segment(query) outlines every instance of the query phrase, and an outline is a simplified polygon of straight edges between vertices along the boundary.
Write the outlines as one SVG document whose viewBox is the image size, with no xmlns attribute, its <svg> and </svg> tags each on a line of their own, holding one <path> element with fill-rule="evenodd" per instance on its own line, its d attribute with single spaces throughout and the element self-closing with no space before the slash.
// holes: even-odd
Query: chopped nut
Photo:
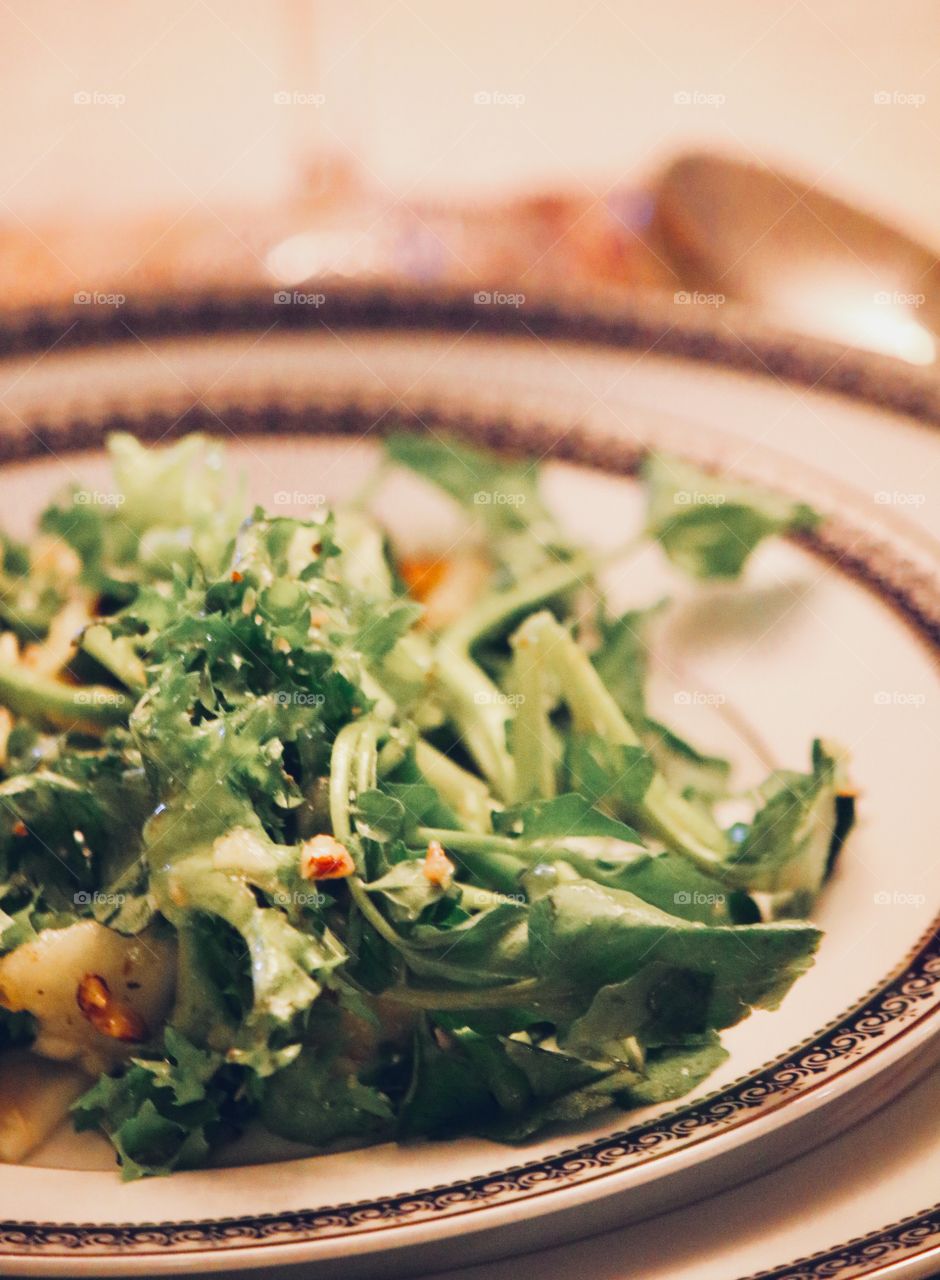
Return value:
<svg viewBox="0 0 940 1280">
<path fill-rule="evenodd" d="M 441 844 L 436 840 L 432 840 L 428 844 L 424 867 L 424 874 L 430 882 L 445 890 L 449 888 L 453 881 L 456 869 L 454 864 L 447 856 Z"/>
<path fill-rule="evenodd" d="M 420 602 L 424 602 L 440 583 L 448 567 L 448 560 L 441 558 L 434 559 L 430 558 L 404 558 L 398 564 L 398 571 L 411 597 Z"/>
<path fill-rule="evenodd" d="M 175 878 L 170 878 L 168 884 L 168 891 L 171 901 L 178 907 L 182 909 L 186 907 L 188 903 L 188 897 L 184 888 Z"/>
<path fill-rule="evenodd" d="M 125 1042 L 140 1043 L 148 1040 L 149 1032 L 142 1018 L 131 1008 L 114 997 L 103 977 L 96 974 L 86 974 L 79 982 L 76 992 L 76 1001 L 82 1014 L 100 1034 Z"/>
<path fill-rule="evenodd" d="M 313 880 L 346 878 L 356 871 L 354 859 L 344 845 L 328 834 L 319 834 L 303 842 L 301 849 L 301 874 L 304 879 Z"/>
<path fill-rule="evenodd" d="M 418 624 L 425 629 L 436 632 L 458 618 L 465 612 L 467 600 L 476 598 L 485 587 L 490 578 L 492 567 L 487 559 L 474 549 L 437 562 L 429 561 L 430 568 L 412 586 L 409 582 L 409 593 L 425 606 L 425 612 Z M 399 565 L 403 578 L 407 567 Z"/>
</svg>

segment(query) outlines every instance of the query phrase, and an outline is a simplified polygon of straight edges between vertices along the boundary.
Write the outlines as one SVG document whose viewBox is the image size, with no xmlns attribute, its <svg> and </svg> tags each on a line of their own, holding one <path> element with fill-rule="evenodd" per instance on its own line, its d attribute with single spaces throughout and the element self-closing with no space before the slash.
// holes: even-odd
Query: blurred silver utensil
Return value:
<svg viewBox="0 0 940 1280">
<path fill-rule="evenodd" d="M 704 152 L 684 154 L 669 165 L 658 183 L 650 231 L 658 250 L 678 272 L 685 287 L 705 300 L 727 297 L 748 303 L 779 324 L 923 364 L 935 361 L 940 343 L 940 269 L 936 253 L 887 223 L 814 186 L 773 169 Z"/>
</svg>

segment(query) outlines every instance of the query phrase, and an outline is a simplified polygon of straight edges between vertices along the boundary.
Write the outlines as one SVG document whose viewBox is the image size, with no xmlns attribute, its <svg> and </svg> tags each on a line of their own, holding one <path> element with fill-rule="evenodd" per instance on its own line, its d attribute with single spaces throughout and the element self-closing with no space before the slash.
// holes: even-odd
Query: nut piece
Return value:
<svg viewBox="0 0 940 1280">
<path fill-rule="evenodd" d="M 425 602 L 442 581 L 448 569 L 448 561 L 443 558 L 431 558 L 407 557 L 399 560 L 397 568 L 410 596 L 420 602 Z"/>
<path fill-rule="evenodd" d="M 353 858 L 344 845 L 328 834 L 319 834 L 303 842 L 301 849 L 301 874 L 304 879 L 311 880 L 334 879 L 345 878 L 353 874 L 356 870 Z"/>
<path fill-rule="evenodd" d="M 449 888 L 453 881 L 456 870 L 454 863 L 449 859 L 440 843 L 436 840 L 432 840 L 428 844 L 424 867 L 424 875 L 432 883 L 445 890 Z"/>
<path fill-rule="evenodd" d="M 133 1043 L 142 1043 L 148 1039 L 149 1032 L 142 1018 L 131 1008 L 112 996 L 107 983 L 100 975 L 88 973 L 80 980 L 76 992 L 76 1000 L 80 1011 L 98 1032 L 113 1039 Z"/>
</svg>

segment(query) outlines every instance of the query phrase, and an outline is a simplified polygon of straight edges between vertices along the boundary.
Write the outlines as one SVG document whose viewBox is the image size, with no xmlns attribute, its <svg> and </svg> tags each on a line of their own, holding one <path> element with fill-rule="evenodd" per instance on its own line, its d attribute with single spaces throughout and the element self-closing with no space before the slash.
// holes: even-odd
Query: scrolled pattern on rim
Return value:
<svg viewBox="0 0 940 1280">
<path fill-rule="evenodd" d="M 878 1231 L 782 1266 L 752 1274 L 741 1280 L 847 1280 L 876 1275 L 889 1264 L 899 1263 L 912 1256 L 919 1256 L 935 1248 L 940 1252 L 940 1203 L 925 1212 L 909 1217 Z"/>
</svg>

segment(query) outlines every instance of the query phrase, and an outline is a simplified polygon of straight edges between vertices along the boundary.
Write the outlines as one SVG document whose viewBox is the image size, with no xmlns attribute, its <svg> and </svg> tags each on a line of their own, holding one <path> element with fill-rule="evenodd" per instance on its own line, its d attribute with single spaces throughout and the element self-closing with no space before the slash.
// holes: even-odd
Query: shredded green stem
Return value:
<svg viewBox="0 0 940 1280">
<path fill-rule="evenodd" d="M 514 719 L 514 710 L 505 696 L 474 660 L 473 651 L 476 645 L 548 601 L 593 579 L 600 569 L 638 550 L 646 541 L 642 536 L 603 554 L 580 553 L 565 561 L 556 561 L 506 591 L 492 593 L 470 610 L 466 616 L 441 632 L 436 644 L 434 671 L 442 698 L 460 729 L 463 742 L 500 800 L 511 801 L 517 793 L 516 767 L 507 742 L 509 728 Z"/>
<path fill-rule="evenodd" d="M 382 997 L 416 1009 L 432 1010 L 493 1009 L 538 1003 L 543 989 L 539 979 L 534 978 L 522 980 L 496 988 L 479 989 L 436 991 L 399 986 L 387 989 L 382 993 Z"/>
<path fill-rule="evenodd" d="M 549 612 L 543 611 L 528 618 L 513 638 L 517 650 L 529 650 L 534 661 L 540 661 L 555 674 L 577 730 L 596 734 L 614 745 L 641 746 L 641 740 L 609 691 L 588 656 L 571 635 Z M 698 810 L 670 787 L 663 776 L 656 773 L 644 798 L 636 809 L 635 819 L 644 829 L 708 868 L 712 868 L 728 854 L 727 840 L 713 819 Z"/>
<path fill-rule="evenodd" d="M 334 836 L 345 845 L 357 848 L 359 839 L 354 832 L 350 813 L 354 774 L 358 791 L 374 786 L 377 760 L 378 725 L 370 717 L 345 725 L 336 737 L 331 758 L 329 794 L 331 822 Z M 345 879 L 349 892 L 361 914 L 383 938 L 399 951 L 405 949 L 405 942 L 372 901 L 361 877 L 355 873 Z"/>
<path fill-rule="evenodd" d="M 97 734 L 113 725 L 125 723 L 134 705 L 134 699 L 121 692 L 102 686 L 72 686 L 18 664 L 0 663 L 0 703 L 15 714 L 50 723 L 58 727 Z"/>
</svg>

